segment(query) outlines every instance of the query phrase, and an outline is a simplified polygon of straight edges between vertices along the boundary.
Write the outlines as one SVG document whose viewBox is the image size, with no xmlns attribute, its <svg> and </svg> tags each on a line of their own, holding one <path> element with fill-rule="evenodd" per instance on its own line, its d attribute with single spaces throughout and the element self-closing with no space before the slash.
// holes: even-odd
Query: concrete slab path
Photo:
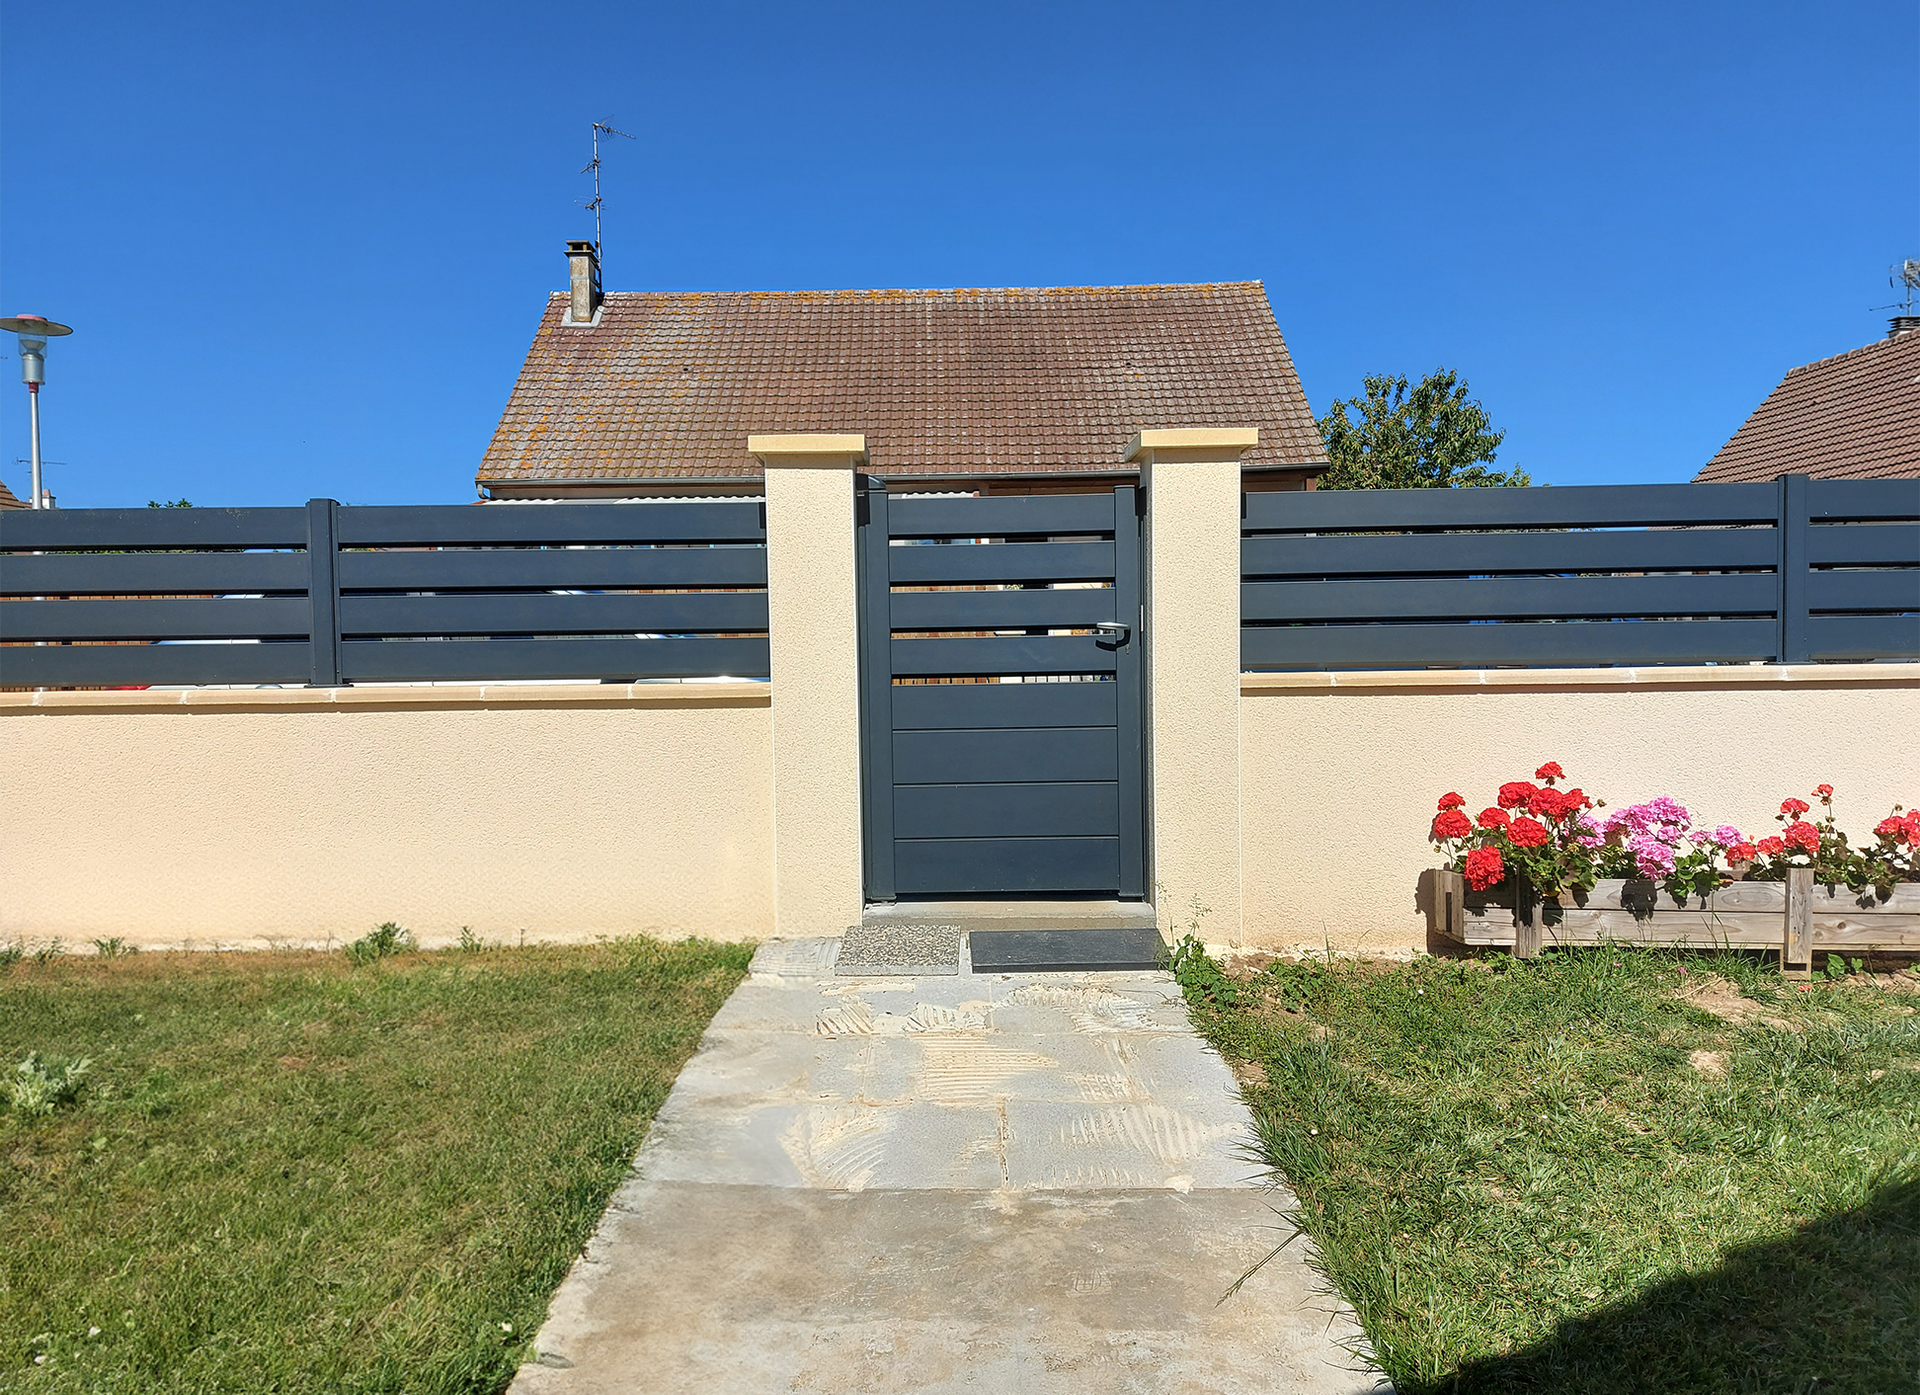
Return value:
<svg viewBox="0 0 1920 1395">
<path fill-rule="evenodd" d="M 1296 1239 L 1229 1298 L 1231 1285 L 1293 1232 L 1278 1214 L 1292 1204 L 1247 1158 L 1252 1124 L 1227 1065 L 1194 1035 L 1176 986 L 1166 973 L 834 977 L 832 939 L 766 944 L 680 1077 L 588 1248 L 559 1290 L 511 1395 L 770 1395 L 774 1392 L 1292 1392 L 1345 1395 L 1386 1388 L 1368 1365 L 1353 1313 L 1310 1271 L 1305 1238 Z"/>
</svg>

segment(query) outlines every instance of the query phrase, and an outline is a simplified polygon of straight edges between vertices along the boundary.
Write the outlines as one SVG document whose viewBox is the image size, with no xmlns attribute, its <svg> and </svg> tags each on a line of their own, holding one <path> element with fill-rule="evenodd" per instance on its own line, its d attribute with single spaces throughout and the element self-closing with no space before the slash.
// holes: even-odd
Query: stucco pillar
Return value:
<svg viewBox="0 0 1920 1395">
<path fill-rule="evenodd" d="M 859 921 L 863 905 L 858 698 L 859 690 L 855 533 L 854 472 L 867 459 L 861 434 L 750 435 L 747 447 L 765 468 L 772 734 L 775 934 L 785 937 L 836 936 Z"/>
<path fill-rule="evenodd" d="M 1148 824 L 1149 873 L 1162 930 L 1184 933 L 1201 907 L 1199 935 L 1214 943 L 1239 941 L 1242 927 L 1241 818 L 1239 703 L 1241 455 L 1259 442 L 1257 428 L 1142 430 L 1128 444 L 1128 460 L 1139 463 L 1147 504 L 1143 577 L 1147 676 Z"/>
</svg>

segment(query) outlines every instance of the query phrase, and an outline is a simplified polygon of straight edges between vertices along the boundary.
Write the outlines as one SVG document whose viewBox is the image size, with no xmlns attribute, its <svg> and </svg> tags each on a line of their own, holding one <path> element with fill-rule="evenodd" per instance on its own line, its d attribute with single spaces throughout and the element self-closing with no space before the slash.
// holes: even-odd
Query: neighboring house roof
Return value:
<svg viewBox="0 0 1920 1395">
<path fill-rule="evenodd" d="M 1695 482 L 1712 483 L 1771 480 L 1790 472 L 1824 478 L 1920 477 L 1920 331 L 1909 330 L 1850 352 L 1792 369 L 1699 474 Z"/>
<path fill-rule="evenodd" d="M 0 482 L 0 508 L 13 509 L 25 509 L 31 507 L 28 503 L 15 496 L 2 480 Z"/>
<path fill-rule="evenodd" d="M 1129 436 L 1142 428 L 1258 426 L 1261 443 L 1243 458 L 1247 467 L 1325 468 L 1322 440 L 1260 282 L 1039 289 L 782 292 L 610 293 L 593 327 L 562 325 L 569 299 L 552 296 L 477 478 L 481 485 L 757 478 L 762 468 L 745 450 L 748 433 L 864 432 L 873 472 L 886 476 L 976 477 L 1130 471 L 1122 456 Z"/>
</svg>

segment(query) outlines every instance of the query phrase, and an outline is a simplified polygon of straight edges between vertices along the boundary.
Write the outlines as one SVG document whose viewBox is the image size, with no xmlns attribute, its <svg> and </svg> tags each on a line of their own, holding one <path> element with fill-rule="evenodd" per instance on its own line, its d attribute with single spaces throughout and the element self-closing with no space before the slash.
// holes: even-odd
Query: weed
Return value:
<svg viewBox="0 0 1920 1395">
<path fill-rule="evenodd" d="M 37 966 L 46 967 L 66 954 L 65 943 L 55 938 L 31 951 L 31 958 Z"/>
<path fill-rule="evenodd" d="M 41 1058 L 37 1052 L 29 1052 L 6 1081 L 7 1102 L 13 1111 L 25 1117 L 43 1117 L 53 1114 L 59 1106 L 71 1103 L 77 1096 L 82 1080 L 93 1062 L 88 1058 L 69 1060 L 58 1057 Z"/>
<path fill-rule="evenodd" d="M 1811 970 L 1811 978 L 1816 981 L 1836 982 L 1863 971 L 1865 962 L 1857 957 L 1850 960 L 1845 956 L 1837 953 L 1828 953 L 1824 969 Z"/>
<path fill-rule="evenodd" d="M 119 937 L 108 937 L 93 940 L 97 953 L 101 958 L 110 959 L 138 953 L 138 948 Z"/>
<path fill-rule="evenodd" d="M 0 971 L 10 968 L 21 961 L 26 953 L 24 944 L 18 940 L 0 946 Z"/>
<path fill-rule="evenodd" d="M 386 922 L 344 948 L 348 962 L 357 966 L 364 966 L 385 958 L 414 951 L 416 944 L 411 932 L 393 922 Z"/>
<path fill-rule="evenodd" d="M 460 930 L 457 948 L 464 953 L 476 953 L 487 949 L 484 941 L 473 931 L 472 927 L 463 925 Z"/>
</svg>

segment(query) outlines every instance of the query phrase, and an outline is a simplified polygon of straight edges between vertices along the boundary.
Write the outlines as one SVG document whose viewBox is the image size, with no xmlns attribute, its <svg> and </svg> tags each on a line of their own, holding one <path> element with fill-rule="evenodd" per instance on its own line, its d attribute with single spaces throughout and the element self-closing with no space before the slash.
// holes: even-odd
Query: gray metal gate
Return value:
<svg viewBox="0 0 1920 1395">
<path fill-rule="evenodd" d="M 1137 899 L 1145 894 L 1141 693 L 1140 531 L 1134 486 L 1094 495 L 891 498 L 879 479 L 862 478 L 859 491 L 865 874 L 868 899 L 887 902 L 899 897 L 1068 893 Z"/>
</svg>

